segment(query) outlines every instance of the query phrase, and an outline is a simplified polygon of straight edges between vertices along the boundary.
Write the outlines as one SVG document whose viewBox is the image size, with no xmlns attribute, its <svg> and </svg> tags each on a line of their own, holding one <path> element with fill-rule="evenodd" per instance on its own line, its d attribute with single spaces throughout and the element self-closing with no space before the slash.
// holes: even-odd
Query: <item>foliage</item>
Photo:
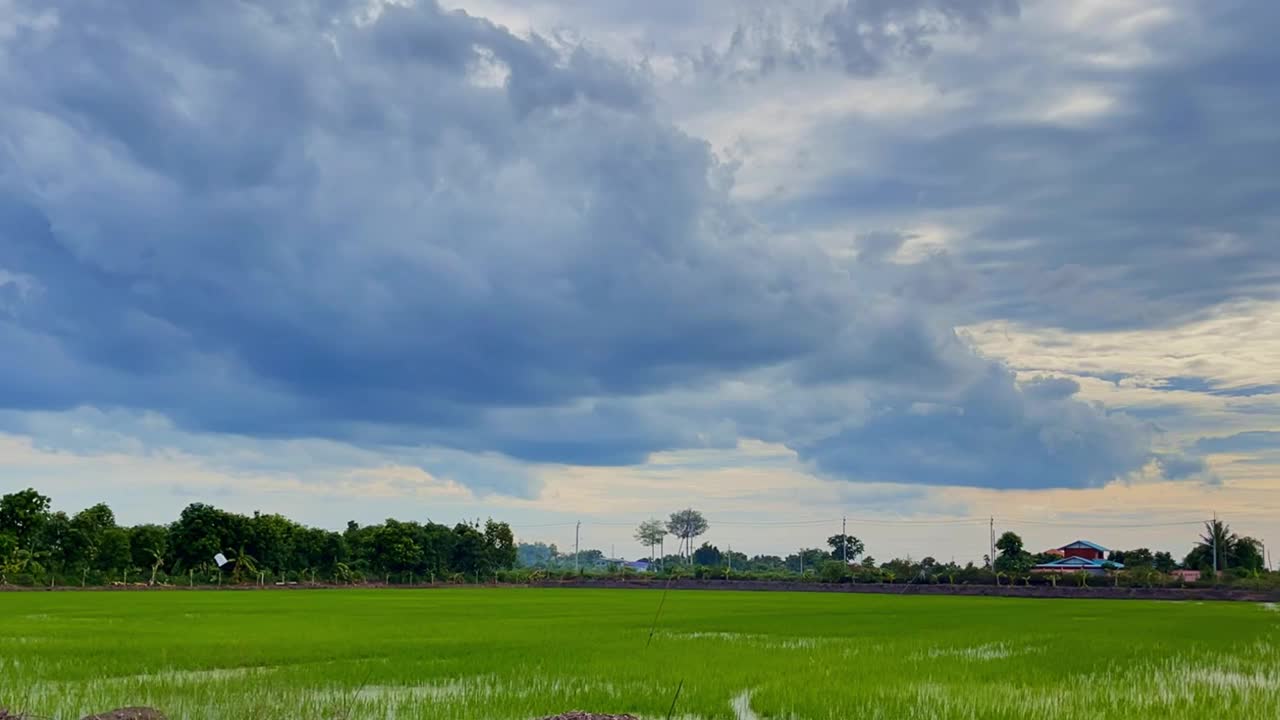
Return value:
<svg viewBox="0 0 1280 720">
<path fill-rule="evenodd" d="M 6 583 L 50 585 L 101 585 L 126 581 L 149 584 L 257 583 L 263 575 L 269 582 L 406 583 L 509 581 L 519 583 L 549 581 L 568 579 L 575 569 L 575 556 L 560 552 L 555 545 L 518 542 L 509 525 L 494 520 L 461 522 L 454 526 L 392 519 L 365 527 L 351 521 L 342 532 L 304 526 L 281 515 L 256 513 L 247 517 L 198 502 L 190 505 L 169 525 L 120 526 L 109 506 L 99 503 L 71 515 L 50 510 L 48 499 L 32 489 L 0 497 L 6 525 L 0 525 L 0 577 Z M 828 538 L 828 549 L 805 548 L 786 557 L 729 552 L 706 542 L 687 554 L 662 558 L 643 574 L 618 566 L 597 549 L 583 549 L 576 558 L 577 571 L 586 576 L 658 580 L 695 575 L 720 579 L 878 583 L 993 584 L 997 574 L 984 567 L 898 557 L 882 564 L 867 556 L 843 571 L 831 564 L 847 542 L 852 558 L 865 551 L 857 537 L 839 535 Z M 1213 559 L 1206 542 L 1219 535 L 1225 572 L 1216 580 L 1207 576 L 1201 584 L 1217 583 L 1249 588 L 1280 587 L 1280 574 L 1265 572 L 1260 542 L 1233 534 L 1224 523 L 1211 524 L 1188 558 L 1188 566 L 1201 569 Z M 1109 559 L 1128 566 L 1103 582 L 1136 587 L 1180 587 L 1184 582 L 1167 574 L 1177 566 L 1169 553 L 1138 549 L 1113 551 Z M 1002 584 L 1086 584 L 1090 579 L 1079 573 L 1061 577 L 1029 573 L 1029 567 L 1047 556 L 1026 553 L 1016 533 L 1003 533 L 995 569 Z M 668 525 L 653 519 L 645 523 L 653 533 L 640 539 L 665 536 Z M 705 529 L 705 520 L 694 510 L 685 532 Z M 232 561 L 220 571 L 211 562 L 218 551 Z"/>
<path fill-rule="evenodd" d="M 667 529 L 669 533 L 680 539 L 682 549 L 687 555 L 691 561 L 692 540 L 703 534 L 709 529 L 709 525 L 702 513 L 691 508 L 671 513 L 667 525 Z"/>
<path fill-rule="evenodd" d="M 49 511 L 49 500 L 31 489 L 0 497 L 0 557 L 8 582 L 98 584 L 131 580 L 153 584 L 202 582 L 257 583 L 262 575 L 274 580 L 352 582 L 364 577 L 428 578 L 453 572 L 488 575 L 516 565 L 517 543 L 509 524 L 492 521 L 459 524 L 456 528 L 430 523 L 405 522 L 389 519 L 384 524 L 363 527 L 351 522 L 344 533 L 304 526 L 280 515 L 255 513 L 247 517 L 201 503 L 190 504 L 170 525 L 119 526 L 111 507 L 101 502 L 72 515 Z M 215 553 L 223 553 L 231 561 L 221 574 L 211 565 Z"/>
<path fill-rule="evenodd" d="M 636 540 L 649 549 L 649 557 L 651 561 L 654 557 L 654 551 L 669 533 L 667 525 L 657 518 L 641 522 L 634 536 Z"/>
<path fill-rule="evenodd" d="M 1214 568 L 1214 553 L 1216 547 L 1217 557 L 1217 570 L 1224 571 L 1234 568 L 1242 568 L 1250 572 L 1259 572 L 1264 566 L 1260 541 L 1249 537 L 1241 537 L 1232 532 L 1227 524 L 1219 519 L 1205 522 L 1205 529 L 1198 543 L 1184 559 L 1184 567 L 1209 571 Z"/>
<path fill-rule="evenodd" d="M 816 572 L 825 561 L 831 558 L 828 551 L 816 548 L 805 548 L 794 554 L 788 556 L 785 561 L 786 568 L 793 572 Z"/>
<path fill-rule="evenodd" d="M 827 544 L 832 548 L 831 555 L 832 559 L 854 562 L 861 556 L 865 549 L 863 542 L 856 537 L 845 534 L 838 534 L 827 538 Z"/>
<path fill-rule="evenodd" d="M 994 569 L 999 573 L 1003 573 L 1015 578 L 1029 573 L 1035 561 L 1031 554 L 1023 549 L 1023 541 L 1017 534 L 1011 531 L 1006 531 L 1000 537 L 994 546 L 1001 552 L 994 562 Z"/>
<path fill-rule="evenodd" d="M 715 546 L 708 543 L 704 543 L 693 552 L 692 561 L 694 565 L 701 566 L 718 566 L 723 564 L 723 553 Z"/>
<path fill-rule="evenodd" d="M 0 530 L 11 535 L 19 547 L 30 549 L 38 533 L 48 517 L 48 512 L 51 502 L 50 498 L 39 493 L 33 489 L 27 489 L 0 497 Z"/>
</svg>

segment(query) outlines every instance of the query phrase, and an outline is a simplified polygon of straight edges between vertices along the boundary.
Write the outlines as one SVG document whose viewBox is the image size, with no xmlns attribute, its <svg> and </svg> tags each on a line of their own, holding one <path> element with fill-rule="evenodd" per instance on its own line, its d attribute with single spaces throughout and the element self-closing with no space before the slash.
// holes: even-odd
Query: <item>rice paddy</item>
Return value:
<svg viewBox="0 0 1280 720">
<path fill-rule="evenodd" d="M 49 718 L 73 718 L 118 706 L 150 704 L 177 718 L 465 718 L 526 719 L 576 709 L 665 718 L 681 682 L 674 717 L 743 720 L 771 718 L 1231 718 L 1240 720 L 1280 718 L 1280 614 L 1261 604 L 1069 600 L 823 594 L 671 591 L 654 626 L 660 591 L 467 589 L 397 591 L 0 593 L 0 706 Z"/>
</svg>

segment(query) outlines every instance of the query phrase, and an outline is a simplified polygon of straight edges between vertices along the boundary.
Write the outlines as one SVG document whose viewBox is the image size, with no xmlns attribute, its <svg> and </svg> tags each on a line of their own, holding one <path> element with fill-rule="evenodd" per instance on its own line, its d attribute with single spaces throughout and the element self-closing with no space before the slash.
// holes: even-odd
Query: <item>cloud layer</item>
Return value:
<svg viewBox="0 0 1280 720">
<path fill-rule="evenodd" d="M 644 68 L 558 38 L 518 36 L 483 19 L 420 2 L 412 6 L 327 3 L 152 4 L 20 2 L 0 41 L 0 302 L 0 408 L 22 414 L 82 408 L 162 416 L 188 433 L 332 440 L 377 452 L 430 447 L 545 463 L 628 466 L 664 449 L 735 446 L 744 437 L 785 445 L 826 476 L 855 480 L 1015 488 L 1096 486 L 1138 470 L 1154 459 L 1148 426 L 1075 397 L 1077 385 L 1047 378 L 1021 385 L 1001 362 L 977 355 L 923 290 L 915 272 L 894 283 L 881 259 L 840 259 L 813 243 L 780 243 L 733 194 L 734 171 L 706 143 L 665 121 Z M 938 28 L 983 26 L 991 17 L 1013 17 L 1015 4 L 920 2 L 843 4 L 824 16 L 848 72 L 873 71 L 861 54 L 920 53 Z M 1023 142 L 1065 161 L 1068 142 L 1095 140 L 1013 128 L 950 134 L 944 143 L 906 146 L 893 159 L 903 170 L 877 187 L 878 212 L 929 184 L 933 196 L 974 203 L 999 188 L 965 182 L 960 171 L 992 177 L 1007 169 L 964 148 Z M 1041 241 L 1047 252 L 1084 253 L 1116 241 L 1051 213 L 1034 219 L 1058 230 Z M 484 488 L 525 495 L 537 490 L 517 474 L 508 481 L 475 480 Z M 1030 218 L 1013 213 L 998 224 L 1012 237 Z M 1080 168 L 1081 183 L 1118 169 Z M 840 212 L 859 210 L 845 193 Z"/>
</svg>

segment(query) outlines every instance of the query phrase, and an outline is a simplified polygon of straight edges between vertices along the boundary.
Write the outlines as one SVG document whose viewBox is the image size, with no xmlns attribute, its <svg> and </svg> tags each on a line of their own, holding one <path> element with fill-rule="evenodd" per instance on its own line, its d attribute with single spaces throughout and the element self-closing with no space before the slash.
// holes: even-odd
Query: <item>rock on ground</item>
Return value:
<svg viewBox="0 0 1280 720">
<path fill-rule="evenodd" d="M 164 714 L 152 708 L 144 707 L 127 707 L 85 717 L 83 720 L 167 720 Z M 0 720 L 5 720 L 4 716 L 0 715 Z"/>
</svg>

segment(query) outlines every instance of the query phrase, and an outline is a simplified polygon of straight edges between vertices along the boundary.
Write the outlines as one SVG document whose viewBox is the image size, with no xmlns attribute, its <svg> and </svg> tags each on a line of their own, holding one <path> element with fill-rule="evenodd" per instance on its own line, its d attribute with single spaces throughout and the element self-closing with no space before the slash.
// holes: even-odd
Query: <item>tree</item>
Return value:
<svg viewBox="0 0 1280 720">
<path fill-rule="evenodd" d="M 864 545 L 861 540 L 853 536 L 845 534 L 837 534 L 828 538 L 827 543 L 832 548 L 831 557 L 837 560 L 847 560 L 853 563 L 864 551 Z"/>
<path fill-rule="evenodd" d="M 112 575 L 122 573 L 126 575 L 133 564 L 129 533 L 126 529 L 116 526 L 105 529 L 99 538 L 98 557 L 99 569 Z"/>
<path fill-rule="evenodd" d="M 1144 548 L 1140 548 L 1133 550 L 1114 550 L 1110 552 L 1107 559 L 1111 562 L 1118 564 L 1123 565 L 1127 568 L 1148 567 L 1152 567 L 1154 563 L 1154 556 L 1151 550 Z"/>
<path fill-rule="evenodd" d="M 375 527 L 372 531 L 372 554 L 369 559 L 373 567 L 383 573 L 394 573 L 410 571 L 421 562 L 422 553 L 421 548 L 416 542 L 413 524 L 389 519 L 381 526 Z M 466 558 L 467 570 L 473 573 L 487 564 L 485 536 L 476 528 L 466 524 L 466 532 L 470 541 L 468 547 L 469 557 Z"/>
<path fill-rule="evenodd" d="M 69 565 L 77 561 L 75 554 L 75 540 L 70 521 L 66 513 L 59 511 L 48 515 L 46 521 L 42 524 L 37 542 L 49 565 L 55 571 L 65 571 Z"/>
<path fill-rule="evenodd" d="M 714 567 L 723 564 L 723 555 L 717 547 L 705 542 L 691 554 L 694 565 Z"/>
<path fill-rule="evenodd" d="M 995 543 L 996 549 L 1000 550 L 1002 556 L 1016 556 L 1023 552 L 1023 541 L 1017 534 L 1011 531 L 1005 531 Z"/>
<path fill-rule="evenodd" d="M 1261 550 L 1262 546 L 1261 542 L 1251 537 L 1233 537 L 1229 559 L 1232 568 L 1241 568 L 1254 573 L 1261 571 L 1266 564 Z"/>
<path fill-rule="evenodd" d="M 655 549 L 663 540 L 669 532 L 666 525 L 660 519 L 650 519 L 640 523 L 634 536 L 636 540 L 649 549 L 649 560 L 653 562 Z"/>
<path fill-rule="evenodd" d="M 238 550 L 229 551 L 229 560 L 232 567 L 232 574 L 231 579 L 234 584 L 240 584 L 246 577 L 256 578 L 258 572 L 257 559 L 248 553 L 245 545 L 241 544 Z"/>
<path fill-rule="evenodd" d="M 1007 530 L 998 538 L 995 547 L 1002 552 L 996 559 L 994 565 L 994 571 L 1014 575 L 1022 574 L 1028 572 L 1034 563 L 1032 556 L 1023 549 L 1023 541 L 1017 534 Z"/>
<path fill-rule="evenodd" d="M 554 565 L 559 556 L 557 545 L 539 542 L 535 543 L 528 543 L 520 542 L 517 549 L 517 562 L 520 567 L 535 567 L 548 568 Z"/>
<path fill-rule="evenodd" d="M 47 518 L 51 500 L 33 489 L 30 488 L 0 497 L 0 533 L 8 532 L 12 535 L 19 546 L 30 550 L 39 531 Z"/>
<path fill-rule="evenodd" d="M 692 561 L 692 543 L 693 539 L 703 534 L 710 528 L 702 513 L 691 508 L 671 513 L 667 526 L 668 532 L 681 540 L 681 546 L 687 557 Z"/>
<path fill-rule="evenodd" d="M 487 564 L 490 569 L 509 569 L 515 566 L 517 558 L 517 549 L 513 532 L 509 524 L 488 519 L 485 524 L 484 533 L 486 544 Z"/>
<path fill-rule="evenodd" d="M 745 561 L 743 567 L 754 571 L 773 572 L 782 571 L 786 569 L 786 563 L 783 558 L 773 555 L 755 555 Z M 740 554 L 734 553 L 735 558 Z M 738 567 L 736 560 L 735 561 L 735 567 Z"/>
<path fill-rule="evenodd" d="M 108 532 L 118 529 L 113 511 L 103 502 L 80 511 L 70 518 L 70 539 L 73 549 L 73 553 L 78 559 L 83 569 L 94 571 L 111 571 L 129 564 L 131 558 L 121 556 L 128 552 L 127 536 L 123 543 L 119 535 L 112 533 L 108 541 Z M 109 547 L 103 547 L 109 542 Z"/>
<path fill-rule="evenodd" d="M 1205 530 L 1198 543 L 1186 557 L 1184 563 L 1185 567 L 1211 571 L 1215 566 L 1215 550 L 1217 560 L 1216 567 L 1220 572 L 1236 565 L 1232 562 L 1236 553 L 1236 544 L 1239 539 L 1222 520 L 1205 521 Z"/>
<path fill-rule="evenodd" d="M 478 574 L 482 570 L 487 570 L 485 554 L 486 543 L 483 534 L 473 525 L 466 523 L 460 523 L 454 526 L 453 532 L 455 539 L 451 563 L 451 569 L 456 572 L 461 572 L 468 575 Z"/>
<path fill-rule="evenodd" d="M 194 503 L 184 508 L 177 520 L 170 527 L 170 538 L 169 547 L 173 549 L 174 571 L 198 568 L 211 562 L 217 553 L 225 553 L 244 544 L 246 518 L 203 503 Z"/>
<path fill-rule="evenodd" d="M 825 561 L 831 559 L 829 552 L 816 548 L 803 548 L 798 553 L 790 555 L 786 559 L 787 569 L 793 572 L 817 572 Z"/>
<path fill-rule="evenodd" d="M 142 568 L 150 567 L 149 585 L 155 585 L 158 572 L 165 562 L 167 549 L 168 533 L 167 529 L 161 526 L 152 524 L 148 525 L 144 524 L 133 527 L 129 531 L 129 543 L 132 554 L 133 566 Z"/>
<path fill-rule="evenodd" d="M 1168 573 L 1177 568 L 1177 564 L 1170 553 L 1161 551 L 1162 552 L 1155 552 L 1153 556 L 1153 568 L 1162 573 Z"/>
</svg>

